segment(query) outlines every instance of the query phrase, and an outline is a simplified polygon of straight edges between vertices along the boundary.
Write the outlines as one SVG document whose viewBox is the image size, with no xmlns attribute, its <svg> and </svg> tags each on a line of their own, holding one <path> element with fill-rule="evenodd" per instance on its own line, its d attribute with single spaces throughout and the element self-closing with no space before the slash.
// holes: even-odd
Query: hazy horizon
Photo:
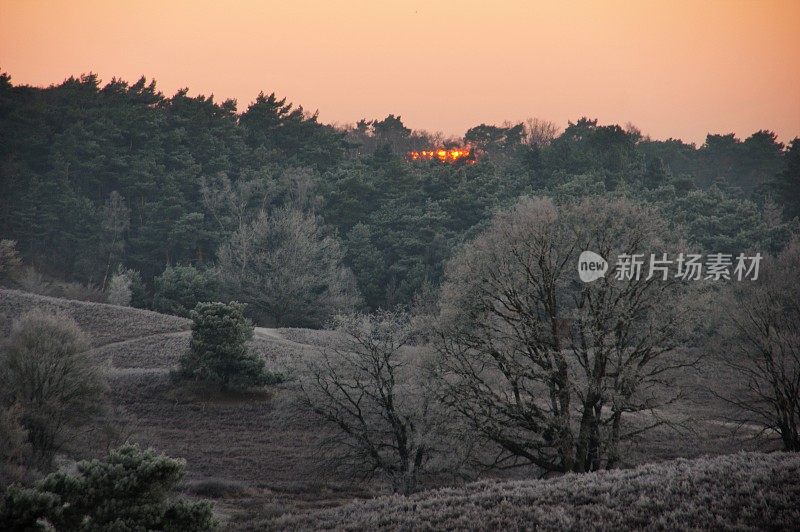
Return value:
<svg viewBox="0 0 800 532">
<path fill-rule="evenodd" d="M 273 92 L 310 111 L 319 110 L 321 122 L 343 124 L 396 114 L 410 127 L 461 136 L 470 126 L 536 117 L 564 125 L 583 116 L 621 125 L 631 122 L 654 139 L 678 138 L 701 145 L 707 133 L 734 133 L 742 139 L 760 129 L 774 130 L 783 143 L 800 134 L 800 76 L 800 2 L 678 2 L 630 5 L 621 2 L 553 4 L 510 1 L 494 4 L 467 1 L 430 4 L 421 2 L 349 3 L 305 2 L 275 5 L 247 0 L 227 5 L 212 1 L 159 3 L 145 2 L 108 4 L 89 0 L 58 4 L 4 0 L 0 2 L 0 67 L 17 84 L 45 86 L 91 71 L 107 83 L 113 76 L 132 82 L 143 75 L 154 80 L 166 96 L 187 85 L 191 94 L 214 94 L 217 100 L 236 98 L 240 112 L 261 92 Z"/>
</svg>

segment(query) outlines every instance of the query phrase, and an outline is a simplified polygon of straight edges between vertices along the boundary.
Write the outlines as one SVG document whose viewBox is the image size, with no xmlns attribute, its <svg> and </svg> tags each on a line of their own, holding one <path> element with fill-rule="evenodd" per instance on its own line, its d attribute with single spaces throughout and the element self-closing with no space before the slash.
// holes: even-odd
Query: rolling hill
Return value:
<svg viewBox="0 0 800 532">
<path fill-rule="evenodd" d="M 330 342 L 334 333 L 304 329 L 256 329 L 251 348 L 265 360 L 269 369 L 289 375 L 289 382 L 250 392 L 228 393 L 175 383 L 170 373 L 190 344 L 190 320 L 143 310 L 41 296 L 0 288 L 0 332 L 5 336 L 15 318 L 34 308 L 58 310 L 74 318 L 91 339 L 91 354 L 104 369 L 108 382 L 108 412 L 66 450 L 59 462 L 67 466 L 74 460 L 99 456 L 127 439 L 187 460 L 187 478 L 183 489 L 189 495 L 213 500 L 219 517 L 232 529 L 374 528 L 380 526 L 397 529 L 462 528 L 643 528 L 651 523 L 657 528 L 785 528 L 797 515 L 800 468 L 800 457 L 777 454 L 740 453 L 711 459 L 701 457 L 761 448 L 743 432 L 733 432 L 705 385 L 708 378 L 733 386 L 733 377 L 720 372 L 686 377 L 691 393 L 689 401 L 661 414 L 683 419 L 690 415 L 696 420 L 692 431 L 653 430 L 629 456 L 626 466 L 637 468 L 543 481 L 529 480 L 533 473 L 527 469 L 481 476 L 486 480 L 458 488 L 432 490 L 407 498 L 385 496 L 385 487 L 379 480 L 360 481 L 328 468 L 317 444 L 326 436 L 313 416 L 298 406 L 298 386 L 290 377 L 304 361 Z M 655 523 L 645 520 L 657 514 Z"/>
</svg>

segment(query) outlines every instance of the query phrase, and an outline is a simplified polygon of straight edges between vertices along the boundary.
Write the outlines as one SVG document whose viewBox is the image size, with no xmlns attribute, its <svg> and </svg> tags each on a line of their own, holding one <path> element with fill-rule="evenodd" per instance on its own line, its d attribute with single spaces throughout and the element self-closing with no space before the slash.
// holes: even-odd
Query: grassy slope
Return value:
<svg viewBox="0 0 800 532">
<path fill-rule="evenodd" d="M 106 436 L 101 430 L 92 432 L 70 449 L 69 458 L 81 458 L 99 455 L 123 437 L 187 460 L 187 489 L 216 499 L 216 505 L 236 528 L 252 523 L 266 523 L 282 514 L 342 504 L 356 497 L 370 496 L 380 492 L 381 486 L 374 483 L 351 484 L 322 465 L 315 444 L 322 437 L 319 426 L 309 414 L 297 407 L 297 384 L 289 382 L 260 393 L 221 396 L 213 390 L 190 389 L 171 382 L 169 372 L 189 346 L 189 320 L 136 309 L 46 297 L 10 290 L 0 290 L 0 336 L 8 331 L 12 320 L 32 308 L 47 308 L 62 311 L 74 317 L 92 339 L 92 356 L 104 365 L 109 381 L 110 422 L 119 430 L 118 436 Z M 736 451 L 745 448 L 758 448 L 742 433 L 735 435 L 719 419 L 718 404 L 703 389 L 703 378 L 696 383 L 690 402 L 674 406 L 664 414 L 683 419 L 687 412 L 705 420 L 694 424 L 695 433 L 683 433 L 662 429 L 648 433 L 637 451 L 630 455 L 630 464 Z M 257 329 L 252 348 L 265 360 L 270 370 L 290 373 L 331 340 L 331 333 L 298 329 Z M 732 387 L 736 380 L 713 369 L 709 377 Z M 530 472 L 523 469 L 502 475 L 507 479 L 529 478 Z"/>
<path fill-rule="evenodd" d="M 576 530 L 597 529 L 621 530 L 626 529 L 791 529 L 800 522 L 800 454 L 781 454 L 740 453 L 735 455 L 691 460 L 683 459 L 631 469 L 584 475 L 570 475 L 546 481 L 479 482 L 460 489 L 434 490 L 410 497 L 395 496 L 354 503 L 334 509 L 287 516 L 269 524 L 277 529 L 427 529 L 572 529 Z"/>
<path fill-rule="evenodd" d="M 76 301 L 37 295 L 16 290 L 0 289 L 0 332 L 3 336 L 7 334 L 14 319 L 34 308 L 38 308 L 62 312 L 74 318 L 80 326 L 89 336 L 93 347 L 121 341 L 169 332 L 189 330 L 191 321 L 179 317 L 164 315 L 149 311 L 105 304 Z"/>
<path fill-rule="evenodd" d="M 289 510 L 325 507 L 365 495 L 361 487 L 349 485 L 345 479 L 325 475 L 319 464 L 316 442 L 322 436 L 316 423 L 296 408 L 297 386 L 291 382 L 258 393 L 222 394 L 213 389 L 176 385 L 168 375 L 190 344 L 190 320 L 137 309 L 48 297 L 0 288 L 0 339 L 8 332 L 14 319 L 35 308 L 61 311 L 73 317 L 88 335 L 93 347 L 90 354 L 103 366 L 108 380 L 109 420 L 118 432 L 111 436 L 99 427 L 88 432 L 67 449 L 65 460 L 101 456 L 107 448 L 128 439 L 187 460 L 187 491 L 213 499 L 226 518 L 250 516 L 277 516 Z M 290 374 L 304 358 L 316 351 L 316 345 L 324 342 L 325 334 L 314 331 L 258 329 L 251 348 L 266 361 L 268 369 Z"/>
</svg>

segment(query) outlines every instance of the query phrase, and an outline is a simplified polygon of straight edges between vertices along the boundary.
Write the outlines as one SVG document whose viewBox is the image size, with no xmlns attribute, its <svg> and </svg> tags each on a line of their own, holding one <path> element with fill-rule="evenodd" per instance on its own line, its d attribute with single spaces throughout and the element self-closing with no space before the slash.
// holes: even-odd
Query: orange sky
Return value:
<svg viewBox="0 0 800 532">
<path fill-rule="evenodd" d="M 322 121 L 344 123 L 399 113 L 408 127 L 462 134 L 470 126 L 536 116 L 563 125 L 584 115 L 599 118 L 602 123 L 633 123 L 655 138 L 677 137 L 701 143 L 706 132 L 735 132 L 743 138 L 759 128 L 773 129 L 784 142 L 800 134 L 800 0 L 648 1 L 603 2 L 457 1 L 231 1 L 0 0 L 0 68 L 10 74 L 14 82 L 47 86 L 73 74 L 96 72 L 106 82 L 114 75 L 134 82 L 142 74 L 156 79 L 161 90 L 169 95 L 187 85 L 191 93 L 214 94 L 218 99 L 237 98 L 241 111 L 260 91 L 275 92 L 320 113 Z"/>
</svg>

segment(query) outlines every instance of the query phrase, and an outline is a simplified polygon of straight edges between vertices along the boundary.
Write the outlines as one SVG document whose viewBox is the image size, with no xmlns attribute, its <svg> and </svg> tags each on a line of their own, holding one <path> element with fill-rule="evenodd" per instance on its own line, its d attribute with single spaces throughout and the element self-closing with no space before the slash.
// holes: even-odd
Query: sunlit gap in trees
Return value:
<svg viewBox="0 0 800 532">
<path fill-rule="evenodd" d="M 408 160 L 415 161 L 437 160 L 443 163 L 449 163 L 464 162 L 468 164 L 475 164 L 477 157 L 473 148 L 467 146 L 447 149 L 441 148 L 428 150 L 414 151 L 409 151 L 406 155 Z"/>
</svg>

